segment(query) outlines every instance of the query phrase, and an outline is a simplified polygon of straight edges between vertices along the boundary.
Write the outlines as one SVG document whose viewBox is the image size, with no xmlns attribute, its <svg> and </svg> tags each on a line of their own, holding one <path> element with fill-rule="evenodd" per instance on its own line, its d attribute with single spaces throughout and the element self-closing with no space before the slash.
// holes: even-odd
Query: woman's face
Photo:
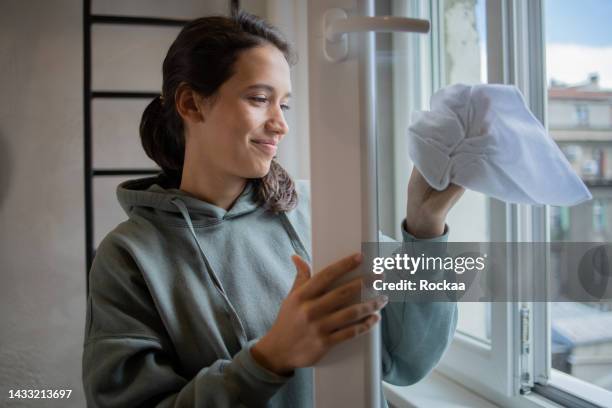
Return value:
<svg viewBox="0 0 612 408">
<path fill-rule="evenodd" d="M 218 177 L 261 178 L 268 173 L 272 159 L 276 154 L 278 144 L 289 131 L 284 115 L 288 107 L 288 101 L 291 91 L 290 68 L 282 52 L 272 45 L 265 45 L 242 51 L 234 65 L 234 74 L 220 87 L 210 103 L 203 106 L 203 120 L 192 127 L 191 142 L 188 137 L 187 150 L 195 147 L 198 166 L 202 175 L 213 175 Z"/>
</svg>

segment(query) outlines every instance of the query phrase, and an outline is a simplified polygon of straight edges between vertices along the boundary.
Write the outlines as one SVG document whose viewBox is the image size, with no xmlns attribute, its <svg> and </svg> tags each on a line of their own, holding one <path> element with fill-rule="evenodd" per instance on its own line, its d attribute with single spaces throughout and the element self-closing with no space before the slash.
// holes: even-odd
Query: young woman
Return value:
<svg viewBox="0 0 612 408">
<path fill-rule="evenodd" d="M 278 31 L 255 16 L 240 12 L 230 17 L 206 17 L 190 22 L 180 33 L 164 58 L 162 96 L 153 100 L 143 113 L 140 133 L 145 151 L 164 170 L 160 176 L 125 182 L 118 187 L 118 199 L 130 218 L 115 228 L 100 244 L 91 270 L 83 362 L 83 382 L 89 407 L 228 407 L 259 406 L 300 408 L 312 406 L 312 366 L 335 346 L 369 330 L 382 317 L 383 379 L 396 384 L 411 384 L 422 378 L 435 366 L 451 339 L 456 325 L 456 305 L 452 303 L 388 304 L 381 298 L 358 303 L 363 281 L 360 277 L 332 290 L 335 281 L 358 266 L 361 257 L 357 254 L 343 258 L 314 275 L 310 272 L 309 193 L 307 184 L 293 181 L 274 159 L 277 147 L 288 131 L 283 112 L 289 108 L 291 50 Z M 463 191 L 455 185 L 442 192 L 432 190 L 416 171 L 410 179 L 404 240 L 446 240 L 445 216 Z"/>
</svg>

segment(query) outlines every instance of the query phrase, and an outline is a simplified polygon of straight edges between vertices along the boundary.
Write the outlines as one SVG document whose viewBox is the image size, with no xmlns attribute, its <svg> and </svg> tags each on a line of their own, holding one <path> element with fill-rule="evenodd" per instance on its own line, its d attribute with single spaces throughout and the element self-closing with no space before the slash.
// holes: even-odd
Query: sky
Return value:
<svg viewBox="0 0 612 408">
<path fill-rule="evenodd" d="M 599 47 L 612 46 L 612 0 L 545 0 L 545 6 L 547 41 L 554 43 L 574 43 Z"/>
<path fill-rule="evenodd" d="M 600 77 L 600 84 L 606 88 L 612 88 L 612 0 L 545 0 L 545 21 L 547 45 L 547 65 L 548 77 L 568 83 L 575 83 L 586 80 L 588 73 L 597 72 Z"/>
<path fill-rule="evenodd" d="M 598 73 L 600 77 L 600 83 L 603 88 L 612 88 L 612 0 L 545 0 L 545 24 L 547 48 L 547 71 L 548 81 L 552 78 L 569 84 L 573 84 L 585 81 L 590 73 Z M 483 34 L 485 17 L 484 8 L 484 0 L 478 0 L 478 5 L 476 9 L 478 30 Z"/>
</svg>

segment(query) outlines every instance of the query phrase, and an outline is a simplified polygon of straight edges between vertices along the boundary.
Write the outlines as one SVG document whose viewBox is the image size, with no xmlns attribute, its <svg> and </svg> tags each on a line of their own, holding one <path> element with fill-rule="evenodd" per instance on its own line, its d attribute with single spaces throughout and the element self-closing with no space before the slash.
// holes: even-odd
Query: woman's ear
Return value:
<svg viewBox="0 0 612 408">
<path fill-rule="evenodd" d="M 179 85 L 175 94 L 176 106 L 177 111 L 183 120 L 194 123 L 203 122 L 205 121 L 205 114 L 204 109 L 206 104 L 204 98 L 186 84 Z"/>
</svg>

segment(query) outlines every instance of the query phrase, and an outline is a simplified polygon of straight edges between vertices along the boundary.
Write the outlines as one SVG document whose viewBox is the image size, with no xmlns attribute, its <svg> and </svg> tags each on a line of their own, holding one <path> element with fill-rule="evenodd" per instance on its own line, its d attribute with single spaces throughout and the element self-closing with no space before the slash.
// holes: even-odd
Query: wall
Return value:
<svg viewBox="0 0 612 408">
<path fill-rule="evenodd" d="M 8 389 L 15 388 L 37 389 L 74 389 L 69 402 L 55 401 L 44 406 L 83 407 L 84 403 L 80 389 L 80 355 L 82 344 L 85 298 L 83 231 L 82 86 L 82 49 L 81 2 L 77 0 L 59 0 L 52 3 L 38 2 L 3 1 L 0 16 L 0 74 L 3 96 L 0 100 L 0 220 L 0 270 L 2 282 L 0 286 L 0 324 L 2 328 L 0 354 L 0 391 L 2 403 L 7 403 Z M 31 400 L 27 402 L 11 401 L 10 406 L 41 406 L 39 401 Z"/>
<path fill-rule="evenodd" d="M 609 129 L 611 125 L 610 102 L 596 102 L 572 100 L 573 101 L 549 101 L 549 114 L 548 118 L 550 128 L 572 128 L 580 125 L 577 113 L 577 105 L 584 105 L 588 110 L 588 128 Z"/>
<path fill-rule="evenodd" d="M 3 0 L 0 15 L 0 82 L 3 96 L 0 100 L 0 325 L 0 406 L 22 407 L 37 406 L 70 408 L 85 406 L 81 383 L 81 361 L 85 308 L 83 153 L 83 85 L 82 0 L 29 1 Z M 93 81 L 98 87 L 130 86 L 136 89 L 158 90 L 160 86 L 160 47 L 167 46 L 163 34 L 142 38 L 121 28 L 102 35 L 103 28 L 94 32 L 98 47 L 96 61 L 98 67 Z M 114 166 L 132 160 L 139 165 L 148 166 L 138 149 L 134 113 L 141 114 L 142 106 L 96 103 L 94 109 L 94 162 L 101 167 Z M 189 18 L 213 12 L 220 13 L 226 10 L 226 1 L 184 1 L 136 0 L 128 2 L 114 0 L 95 3 L 92 10 L 99 12 Z M 95 184 L 98 237 L 113 226 L 119 216 L 114 198 L 114 188 L 118 179 L 108 179 Z M 7 400 L 8 389 L 73 389 L 71 399 L 62 401 Z M 265 16 L 267 8 L 265 0 L 242 1 L 246 10 Z M 129 58 L 135 50 L 145 54 L 148 64 Z M 122 63 L 128 70 L 117 70 Z"/>
</svg>

